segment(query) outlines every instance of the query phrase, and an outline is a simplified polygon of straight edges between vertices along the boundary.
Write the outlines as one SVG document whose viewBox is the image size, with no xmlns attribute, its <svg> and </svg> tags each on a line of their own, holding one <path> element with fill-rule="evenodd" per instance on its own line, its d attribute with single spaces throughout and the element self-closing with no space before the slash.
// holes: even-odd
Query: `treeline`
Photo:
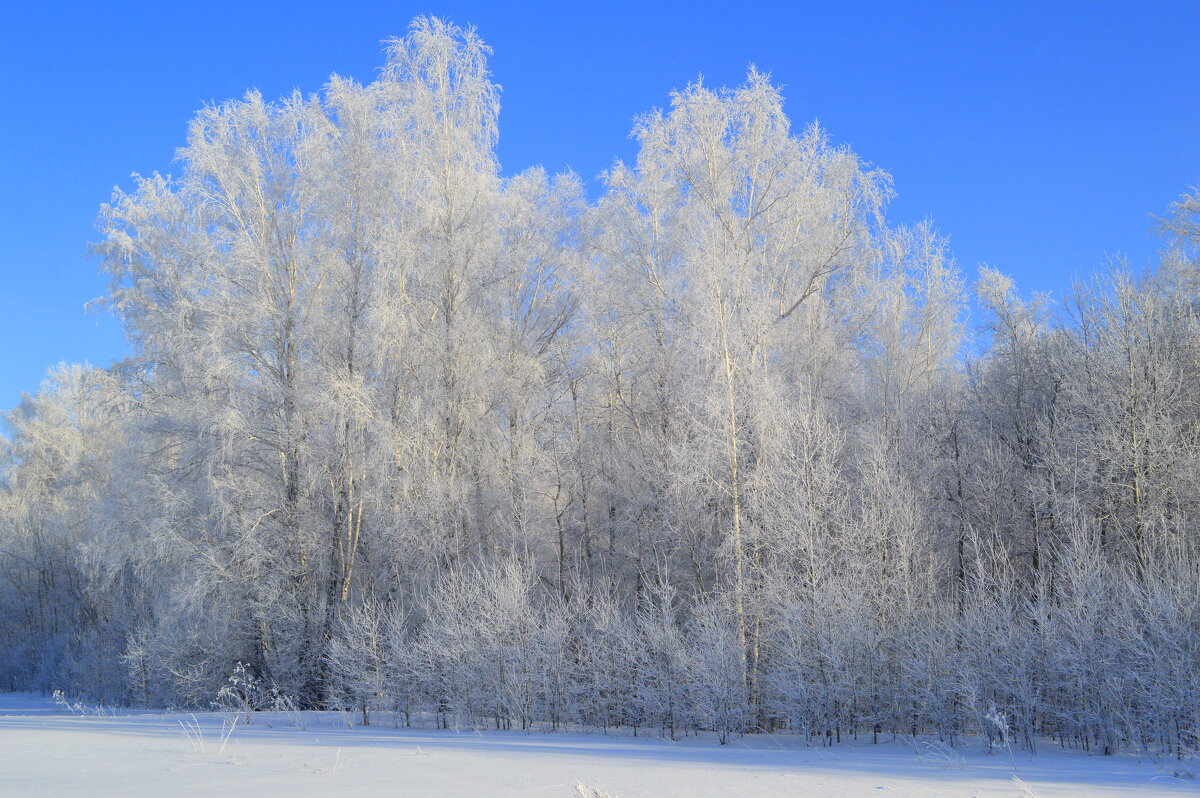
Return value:
<svg viewBox="0 0 1200 798">
<path fill-rule="evenodd" d="M 232 684 L 250 702 L 286 695 L 294 704 L 497 727 L 636 727 L 661 733 L 787 731 L 808 735 L 975 734 L 1033 748 L 1045 738 L 1106 753 L 1125 747 L 1187 754 L 1196 750 L 1200 707 L 1200 194 L 1186 195 L 1169 210 L 1160 265 L 1144 276 L 1115 265 L 1059 302 L 1020 299 L 1009 280 L 986 268 L 970 290 L 933 227 L 887 225 L 891 180 L 813 127 L 792 131 L 776 89 L 757 71 L 733 91 L 691 85 L 636 122 L 637 162 L 612 166 L 599 199 L 588 202 L 575 176 L 501 175 L 495 153 L 498 95 L 475 33 L 420 18 L 368 86 L 334 77 L 320 94 L 266 102 L 256 94 L 199 112 L 178 155 L 178 175 L 146 177 L 103 208 L 96 252 L 113 283 L 106 304 L 123 319 L 136 356 L 109 369 L 63 366 L 9 415 L 0 506 L 0 679 L 8 689 L 65 690 L 105 701 L 207 707 Z M 984 315 L 968 325 L 969 289 Z"/>
</svg>

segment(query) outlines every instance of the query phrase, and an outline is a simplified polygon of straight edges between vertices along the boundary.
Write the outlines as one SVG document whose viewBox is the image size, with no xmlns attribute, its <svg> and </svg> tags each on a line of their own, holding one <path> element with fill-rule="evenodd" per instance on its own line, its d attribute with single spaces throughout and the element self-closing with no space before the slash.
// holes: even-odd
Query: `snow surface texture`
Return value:
<svg viewBox="0 0 1200 798">
<path fill-rule="evenodd" d="M 799 748 L 796 738 L 756 736 L 723 747 L 701 737 L 678 742 L 597 734 L 398 730 L 385 726 L 347 728 L 346 717 L 336 713 L 261 713 L 229 732 L 232 714 L 72 710 L 49 699 L 20 694 L 0 694 L 0 795 L 43 796 L 315 796 L 340 795 L 579 798 L 578 783 L 616 798 L 666 798 L 800 796 L 1168 796 L 1198 794 L 1194 764 L 1126 755 L 1092 756 L 1050 748 L 1033 758 L 1022 752 L 986 754 L 974 743 L 952 751 L 932 743 L 849 744 L 813 749 Z"/>
</svg>

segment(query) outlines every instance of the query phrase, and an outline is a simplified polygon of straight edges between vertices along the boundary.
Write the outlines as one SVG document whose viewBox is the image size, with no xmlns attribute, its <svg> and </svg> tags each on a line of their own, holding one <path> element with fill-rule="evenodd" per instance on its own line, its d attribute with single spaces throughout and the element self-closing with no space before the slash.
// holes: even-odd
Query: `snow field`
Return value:
<svg viewBox="0 0 1200 798">
<path fill-rule="evenodd" d="M 439 796 L 443 798 L 579 798 L 578 784 L 615 798 L 764 798 L 780 796 L 1040 796 L 1171 796 L 1199 794 L 1194 763 L 1128 755 L 1091 756 L 1049 747 L 1035 757 L 1018 751 L 986 754 L 977 743 L 950 749 L 932 742 L 871 744 L 847 742 L 830 748 L 804 749 L 795 737 L 751 736 L 724 747 L 705 737 L 672 741 L 623 735 L 418 730 L 396 729 L 386 725 L 348 728 L 341 713 L 261 713 L 231 728 L 232 715 L 215 713 L 164 713 L 123 710 L 106 714 L 74 714 L 49 699 L 21 694 L 0 695 L 0 796 L 241 796 Z"/>
</svg>

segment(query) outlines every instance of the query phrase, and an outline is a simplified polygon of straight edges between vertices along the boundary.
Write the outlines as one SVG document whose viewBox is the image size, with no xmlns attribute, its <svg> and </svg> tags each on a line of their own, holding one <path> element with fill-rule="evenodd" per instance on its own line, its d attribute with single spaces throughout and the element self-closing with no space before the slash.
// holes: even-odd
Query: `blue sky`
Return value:
<svg viewBox="0 0 1200 798">
<path fill-rule="evenodd" d="M 1126 252 L 1137 268 L 1151 263 L 1158 247 L 1151 217 L 1200 179 L 1200 2 L 1091 3 L 742 3 L 437 2 L 243 3 L 9 3 L 0 40 L 4 111 L 0 145 L 0 408 L 16 404 L 22 391 L 35 391 L 46 367 L 63 360 L 106 365 L 128 353 L 118 323 L 83 306 L 106 290 L 95 263 L 84 257 L 99 205 L 134 172 L 168 171 L 190 116 L 205 103 L 239 96 L 251 86 L 274 98 L 294 88 L 316 92 L 333 72 L 369 82 L 382 60 L 380 40 L 404 33 L 410 18 L 426 12 L 474 26 L 495 51 L 491 68 L 502 89 L 500 156 L 506 174 L 539 163 L 553 171 L 571 168 L 589 181 L 616 157 L 631 158 L 630 121 L 702 73 L 708 85 L 737 84 L 752 61 L 784 85 L 788 111 L 797 126 L 818 118 L 835 139 L 893 174 L 898 195 L 889 214 L 894 223 L 934 218 L 969 277 L 984 262 L 1013 275 L 1023 289 L 1063 293 L 1073 278 L 1093 273 L 1111 253 Z"/>
</svg>

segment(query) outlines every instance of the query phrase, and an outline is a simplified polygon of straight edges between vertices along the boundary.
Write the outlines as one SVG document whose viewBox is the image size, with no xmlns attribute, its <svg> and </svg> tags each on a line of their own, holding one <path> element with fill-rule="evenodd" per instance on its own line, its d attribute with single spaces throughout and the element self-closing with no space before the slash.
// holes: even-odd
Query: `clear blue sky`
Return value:
<svg viewBox="0 0 1200 798">
<path fill-rule="evenodd" d="M 104 365 L 128 353 L 115 320 L 83 311 L 84 302 L 103 294 L 106 285 L 85 253 L 99 205 L 134 172 L 169 171 L 189 118 L 203 103 L 240 96 L 250 86 L 273 98 L 294 88 L 316 92 L 333 72 L 369 82 L 382 60 L 380 40 L 404 33 L 410 18 L 426 12 L 475 26 L 495 51 L 491 67 L 502 92 L 500 155 L 506 174 L 539 163 L 554 171 L 570 167 L 589 181 L 616 158 L 633 156 L 628 134 L 634 115 L 668 102 L 668 92 L 703 74 L 710 85 L 738 83 L 752 61 L 784 85 L 788 111 L 797 125 L 818 118 L 836 139 L 893 174 L 898 194 L 889 217 L 898 222 L 934 218 L 969 276 L 982 261 L 1015 275 L 1021 288 L 1062 292 L 1074 277 L 1091 273 L 1113 252 L 1126 252 L 1137 267 L 1151 263 L 1158 246 L 1151 218 L 1200 177 L 1200 2 L 927 3 L 665 3 L 344 2 L 324 5 L 276 2 L 19 3 L 7 2 L 0 51 L 4 90 L 0 151 L 0 408 L 15 405 L 21 392 L 35 390 L 47 366 L 66 359 Z"/>
</svg>

